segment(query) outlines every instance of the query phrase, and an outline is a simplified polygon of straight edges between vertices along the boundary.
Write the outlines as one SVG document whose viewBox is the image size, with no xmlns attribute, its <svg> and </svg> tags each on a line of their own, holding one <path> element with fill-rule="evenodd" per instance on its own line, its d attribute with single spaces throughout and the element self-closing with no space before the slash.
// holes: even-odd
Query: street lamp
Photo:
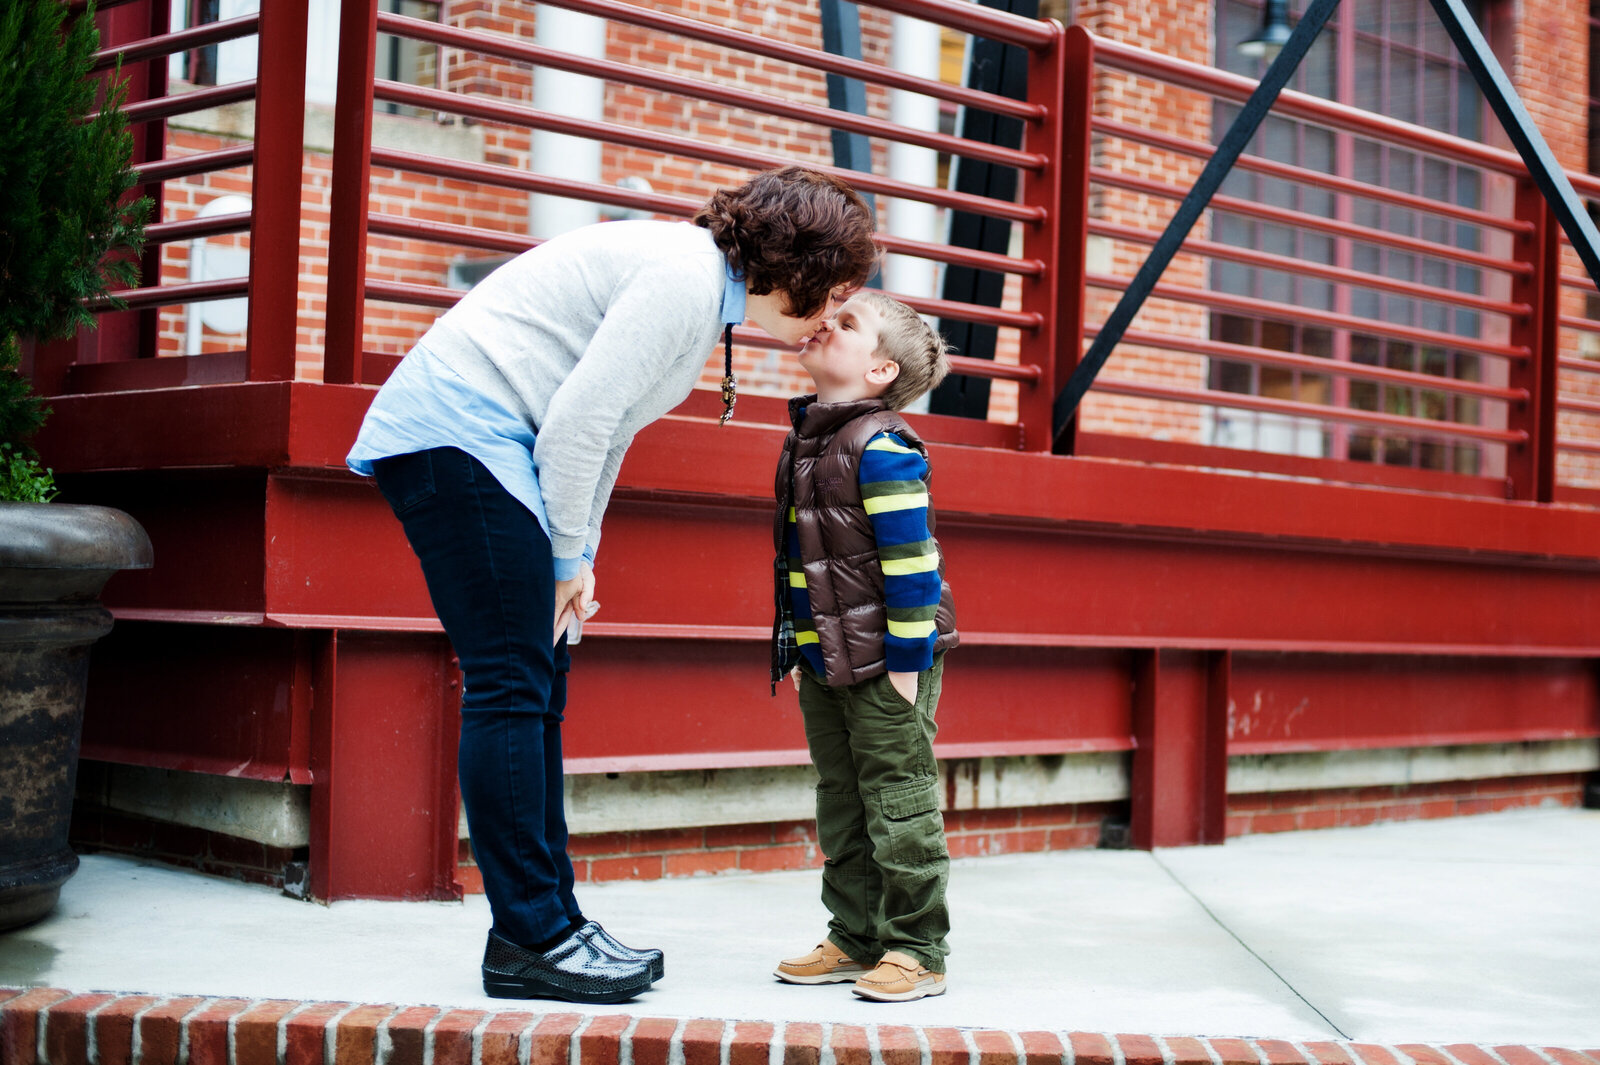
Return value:
<svg viewBox="0 0 1600 1065">
<path fill-rule="evenodd" d="M 1276 57 L 1291 35 L 1291 28 L 1288 21 L 1287 0 L 1267 0 L 1263 10 L 1261 27 L 1256 34 L 1240 43 L 1237 47 L 1240 54 L 1250 57 L 1264 57 L 1269 61 Z"/>
</svg>

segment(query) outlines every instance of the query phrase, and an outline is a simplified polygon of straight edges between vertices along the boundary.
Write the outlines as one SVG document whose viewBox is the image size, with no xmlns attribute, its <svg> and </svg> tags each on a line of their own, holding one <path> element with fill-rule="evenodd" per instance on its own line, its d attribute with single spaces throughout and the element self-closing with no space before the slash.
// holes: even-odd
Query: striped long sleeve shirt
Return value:
<svg viewBox="0 0 1600 1065">
<path fill-rule="evenodd" d="M 859 475 L 863 503 L 872 524 L 883 574 L 887 622 L 885 645 L 886 669 L 892 672 L 918 672 L 931 667 L 936 638 L 935 617 L 941 591 L 938 550 L 928 526 L 927 464 L 920 453 L 885 431 L 873 437 L 862 453 Z M 825 673 L 801 562 L 794 508 L 787 514 L 786 531 L 790 596 L 799 651 L 819 675 Z"/>
</svg>

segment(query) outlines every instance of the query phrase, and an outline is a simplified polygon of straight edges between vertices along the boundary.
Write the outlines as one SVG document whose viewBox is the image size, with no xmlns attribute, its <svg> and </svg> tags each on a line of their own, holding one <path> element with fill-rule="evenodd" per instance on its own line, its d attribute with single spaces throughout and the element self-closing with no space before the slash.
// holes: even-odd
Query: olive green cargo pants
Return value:
<svg viewBox="0 0 1600 1065">
<path fill-rule="evenodd" d="M 828 688 L 803 664 L 799 696 L 811 758 L 821 778 L 816 790 L 818 837 L 824 856 L 822 900 L 831 914 L 828 938 L 855 961 L 872 968 L 884 953 L 894 949 L 910 955 L 935 972 L 944 972 L 949 920 L 946 902 L 949 862 L 938 798 L 936 767 L 932 747 L 942 671 L 942 654 L 919 677 L 916 703 L 911 705 L 896 691 L 885 674 L 846 687 Z"/>
</svg>

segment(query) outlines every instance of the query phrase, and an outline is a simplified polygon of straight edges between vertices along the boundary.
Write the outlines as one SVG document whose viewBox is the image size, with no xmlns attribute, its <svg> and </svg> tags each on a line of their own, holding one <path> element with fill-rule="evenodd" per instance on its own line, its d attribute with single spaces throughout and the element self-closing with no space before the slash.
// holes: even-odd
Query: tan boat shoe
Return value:
<svg viewBox="0 0 1600 1065">
<path fill-rule="evenodd" d="M 811 985 L 854 981 L 866 972 L 865 968 L 851 958 L 829 941 L 825 939 L 815 950 L 803 956 L 781 961 L 773 973 L 777 978 L 788 983 Z"/>
<path fill-rule="evenodd" d="M 872 1000 L 885 1002 L 906 1001 L 944 994 L 948 987 L 945 974 L 932 972 L 910 956 L 898 951 L 890 951 L 884 955 L 875 969 L 856 980 L 853 989 L 856 995 Z"/>
</svg>

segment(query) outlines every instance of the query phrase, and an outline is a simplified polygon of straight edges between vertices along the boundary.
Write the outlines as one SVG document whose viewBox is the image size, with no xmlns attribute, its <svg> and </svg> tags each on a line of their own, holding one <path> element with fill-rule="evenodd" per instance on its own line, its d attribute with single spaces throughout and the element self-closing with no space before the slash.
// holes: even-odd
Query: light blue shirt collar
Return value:
<svg viewBox="0 0 1600 1065">
<path fill-rule="evenodd" d="M 740 325 L 745 320 L 746 302 L 746 284 L 743 278 L 736 277 L 730 264 L 725 261 L 725 269 L 728 282 L 724 287 L 721 320 L 724 325 Z"/>
</svg>

